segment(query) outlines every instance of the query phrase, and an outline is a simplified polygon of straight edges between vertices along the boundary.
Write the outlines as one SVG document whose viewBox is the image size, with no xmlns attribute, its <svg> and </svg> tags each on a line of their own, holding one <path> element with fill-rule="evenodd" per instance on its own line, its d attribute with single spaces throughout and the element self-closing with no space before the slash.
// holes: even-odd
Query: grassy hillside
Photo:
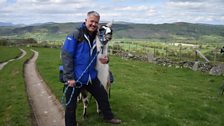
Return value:
<svg viewBox="0 0 224 126">
<path fill-rule="evenodd" d="M 110 61 L 110 65 L 116 81 L 112 85 L 110 102 L 115 115 L 120 118 L 123 122 L 120 126 L 147 126 L 151 125 L 156 126 L 184 126 L 182 125 L 193 126 L 199 125 L 208 126 L 220 126 L 224 125 L 223 115 L 224 106 L 223 96 L 219 97 L 217 95 L 220 84 L 223 78 L 216 76 L 212 76 L 199 72 L 195 72 L 188 69 L 179 69 L 163 67 L 145 62 L 134 61 L 130 60 L 124 60 L 118 57 L 111 56 Z M 58 98 L 60 99 L 62 95 L 62 86 L 58 79 L 58 68 L 60 64 L 59 53 L 60 55 L 60 49 L 48 49 L 38 48 L 37 51 L 39 51 L 38 66 L 39 71 Z M 88 112 L 89 115 L 87 120 L 83 121 L 81 118 L 82 108 L 82 103 L 78 104 L 77 118 L 81 125 L 102 126 L 110 126 L 107 124 L 103 123 L 101 118 L 97 114 L 94 100 L 92 100 L 89 105 Z"/>
<path fill-rule="evenodd" d="M 222 25 L 215 25 L 199 24 L 195 24 L 180 22 L 176 23 L 166 24 L 145 24 L 123 23 L 116 23 L 113 25 L 114 35 L 114 39 L 154 39 L 166 41 L 170 39 L 202 39 L 206 37 L 207 36 L 212 37 L 213 42 L 216 41 L 223 41 L 224 39 L 224 26 Z M 79 26 L 80 22 L 78 23 L 49 23 L 29 26 L 21 27 L 13 27 L 15 26 L 9 27 L 3 27 L 5 26 L 0 27 L 0 37 L 4 37 L 8 36 L 20 38 L 24 38 L 30 37 L 35 38 L 42 41 L 49 40 L 64 40 L 64 37 L 70 32 L 74 30 L 74 28 Z"/>
<path fill-rule="evenodd" d="M 134 30 L 139 30 L 140 33 L 144 33 L 145 32 L 149 34 L 154 34 L 169 35 L 169 34 L 178 35 L 192 36 L 193 37 L 199 35 L 220 35 L 224 36 L 224 32 L 222 31 L 224 27 L 224 26 L 206 25 L 202 24 L 198 24 L 182 23 L 175 23 L 171 24 L 160 24 L 156 25 L 152 24 L 139 24 L 131 25 L 131 27 L 127 28 L 131 31 Z M 138 33 L 139 32 L 135 32 L 133 31 L 134 33 Z M 138 37 L 140 38 L 144 37 L 143 35 L 142 37 Z M 116 26 L 115 29 L 116 31 Z"/>
</svg>

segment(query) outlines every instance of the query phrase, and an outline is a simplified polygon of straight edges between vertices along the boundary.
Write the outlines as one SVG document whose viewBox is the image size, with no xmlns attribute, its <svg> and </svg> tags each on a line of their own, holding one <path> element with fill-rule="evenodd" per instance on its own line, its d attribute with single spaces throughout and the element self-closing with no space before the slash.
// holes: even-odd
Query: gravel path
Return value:
<svg viewBox="0 0 224 126">
<path fill-rule="evenodd" d="M 38 57 L 38 52 L 31 50 L 35 53 L 34 54 L 33 58 L 29 60 L 29 61 L 25 66 L 24 74 L 26 83 L 27 91 L 34 115 L 38 126 L 64 126 L 64 110 L 62 106 L 51 92 L 37 71 L 35 62 Z"/>
</svg>

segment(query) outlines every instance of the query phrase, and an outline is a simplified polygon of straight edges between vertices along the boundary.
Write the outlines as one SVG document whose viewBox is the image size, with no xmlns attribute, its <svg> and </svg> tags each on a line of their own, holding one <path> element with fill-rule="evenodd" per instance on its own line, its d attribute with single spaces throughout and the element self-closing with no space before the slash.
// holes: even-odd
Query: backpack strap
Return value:
<svg viewBox="0 0 224 126">
<path fill-rule="evenodd" d="M 80 28 L 76 28 L 70 35 L 74 37 L 74 40 L 75 38 L 78 42 L 77 41 L 78 44 L 82 42 L 84 39 L 84 33 L 82 29 Z"/>
</svg>

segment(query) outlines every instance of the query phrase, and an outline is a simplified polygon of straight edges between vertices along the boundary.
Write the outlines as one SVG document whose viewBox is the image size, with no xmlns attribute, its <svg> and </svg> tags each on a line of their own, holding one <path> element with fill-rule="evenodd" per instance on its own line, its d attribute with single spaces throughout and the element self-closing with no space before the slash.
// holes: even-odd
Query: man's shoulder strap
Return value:
<svg viewBox="0 0 224 126">
<path fill-rule="evenodd" d="M 82 29 L 81 28 L 77 28 L 71 33 L 69 34 L 74 37 L 74 40 L 75 38 L 78 42 L 79 43 L 83 41 L 84 37 L 84 33 Z"/>
</svg>

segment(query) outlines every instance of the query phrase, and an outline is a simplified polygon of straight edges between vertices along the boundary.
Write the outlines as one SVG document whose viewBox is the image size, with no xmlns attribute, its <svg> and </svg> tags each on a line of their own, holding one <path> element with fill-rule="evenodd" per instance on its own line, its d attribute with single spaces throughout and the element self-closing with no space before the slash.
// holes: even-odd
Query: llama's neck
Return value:
<svg viewBox="0 0 224 126">
<path fill-rule="evenodd" d="M 107 57 L 108 53 L 108 44 L 104 45 L 102 44 L 100 40 L 98 34 L 96 37 L 96 41 L 97 51 L 100 51 L 100 54 L 105 56 L 106 55 Z M 102 47 L 103 47 L 103 48 L 102 49 Z M 103 53 L 102 54 L 102 52 L 103 52 Z"/>
</svg>

